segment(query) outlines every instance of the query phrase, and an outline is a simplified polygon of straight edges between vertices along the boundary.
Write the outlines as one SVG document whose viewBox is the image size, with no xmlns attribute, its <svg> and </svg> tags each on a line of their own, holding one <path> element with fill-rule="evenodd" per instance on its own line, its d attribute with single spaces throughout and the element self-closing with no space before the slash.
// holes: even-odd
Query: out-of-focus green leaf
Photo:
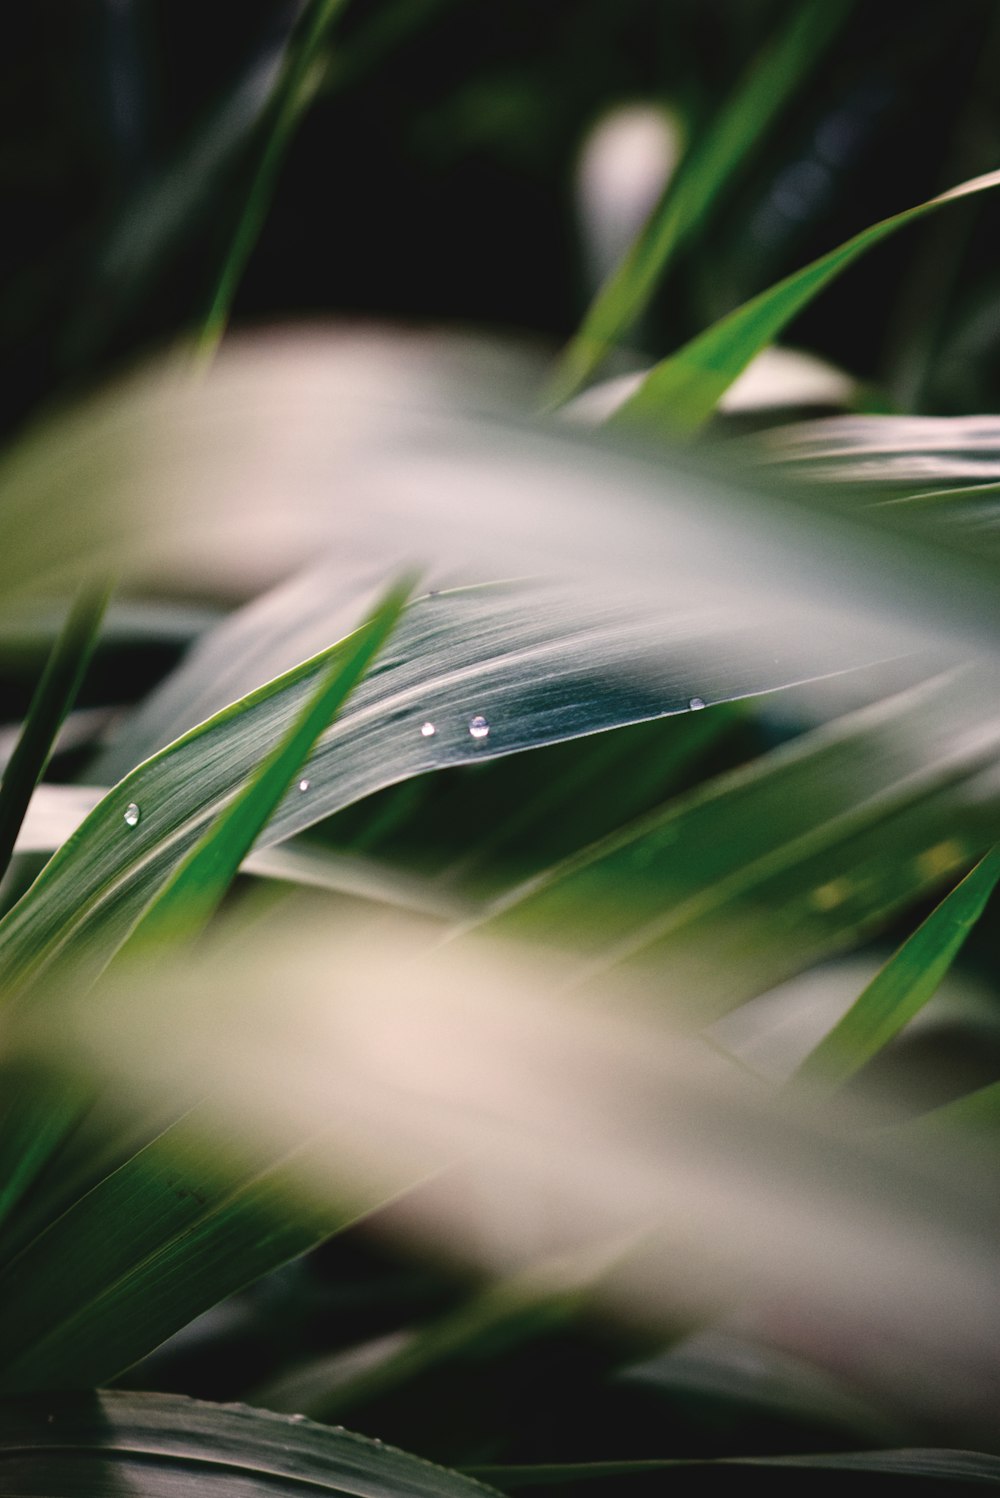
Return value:
<svg viewBox="0 0 1000 1498">
<path fill-rule="evenodd" d="M 690 153 L 628 253 L 602 287 L 558 365 L 548 394 L 553 404 L 567 400 L 584 384 L 640 317 L 657 284 L 681 244 L 697 233 L 732 177 L 796 91 L 800 89 L 852 9 L 855 0 L 814 0 L 793 8 L 786 26 L 754 61 Z"/>
<path fill-rule="evenodd" d="M 260 159 L 226 258 L 218 277 L 200 336 L 200 352 L 213 351 L 223 334 L 231 306 L 242 275 L 264 223 L 279 171 L 306 103 L 311 71 L 315 70 L 327 32 L 347 0 L 310 0 L 288 45 L 281 74 L 261 125 L 264 140 Z"/>
<path fill-rule="evenodd" d="M 993 768 L 1000 722 L 983 701 L 984 685 L 963 677 L 925 684 L 814 732 L 670 804 L 533 880 L 497 903 L 486 929 L 556 944 L 563 953 L 567 985 L 586 984 L 612 968 L 659 975 L 665 1003 L 689 1007 L 705 1022 L 869 930 L 982 851 L 1000 829 L 1000 807 Z"/>
<path fill-rule="evenodd" d="M 178 1395 L 104 1392 L 10 1401 L 0 1404 L 0 1486 L 6 1493 L 95 1495 L 127 1492 L 137 1498 L 192 1498 L 195 1494 L 239 1498 L 289 1498 L 306 1492 L 339 1494 L 365 1498 L 481 1498 L 488 1490 L 474 1480 L 359 1435 L 243 1406 L 208 1404 Z"/>
<path fill-rule="evenodd" d="M 849 1079 L 893 1039 L 932 997 L 983 911 L 1000 877 L 1000 849 L 994 848 L 945 898 L 879 972 L 848 1011 L 804 1061 L 795 1075 L 795 1082 L 835 1088 Z"/>
<path fill-rule="evenodd" d="M 930 200 L 877 223 L 744 304 L 649 371 L 638 390 L 614 413 L 613 422 L 679 434 L 695 432 L 710 417 L 723 393 L 757 354 L 774 341 L 791 321 L 810 301 L 856 259 L 904 226 L 952 202 L 1000 185 L 1000 172 L 993 172 L 966 182 Z"/>
<path fill-rule="evenodd" d="M 128 1363 L 246 1278 L 289 1255 L 302 1221 L 319 1231 L 424 1181 L 401 1209 L 403 1220 L 427 1240 L 502 1275 L 611 1242 L 635 1244 L 600 1280 L 600 1303 L 633 1308 L 646 1332 L 733 1306 L 773 1308 L 791 1274 L 819 1322 L 853 1338 L 875 1386 L 914 1382 L 884 1346 L 949 1357 L 949 1390 L 992 1419 L 985 1369 L 995 1367 L 998 1301 L 993 1250 L 994 1196 L 948 1143 L 914 1156 L 890 1141 L 798 1107 L 697 1041 L 625 1016 L 618 986 L 601 991 L 607 1009 L 551 999 L 553 962 L 458 943 L 430 952 L 385 924 L 341 935 L 336 966 L 330 966 L 328 922 L 295 920 L 192 949 L 176 949 L 135 989 L 130 972 L 112 973 L 100 989 L 11 1017 L 9 1052 L 74 1075 L 105 1079 L 108 1100 L 142 1110 L 198 1104 L 172 1129 L 73 1204 L 57 1202 L 0 1277 L 7 1388 L 48 1387 L 55 1378 L 109 1378 L 109 1361 Z M 940 1313 L 926 1326 L 927 1303 Z"/>
<path fill-rule="evenodd" d="M 82 1388 L 108 1381 L 217 1301 L 288 1260 L 302 1254 L 385 1200 L 388 1193 L 373 1186 L 369 1197 L 309 1197 L 301 1185 L 312 1153 L 320 1162 L 331 1146 L 321 1135 L 302 1141 L 295 1152 L 257 1150 L 252 1163 L 232 1161 L 221 1147 L 207 1110 L 195 1107 L 55 1216 L 46 1229 L 27 1241 L 0 1273 L 0 1299 L 4 1306 L 5 1337 L 0 1359 L 0 1389 L 10 1392 L 56 1388 Z M 20 1243 L 16 1223 L 8 1242 Z"/>
</svg>

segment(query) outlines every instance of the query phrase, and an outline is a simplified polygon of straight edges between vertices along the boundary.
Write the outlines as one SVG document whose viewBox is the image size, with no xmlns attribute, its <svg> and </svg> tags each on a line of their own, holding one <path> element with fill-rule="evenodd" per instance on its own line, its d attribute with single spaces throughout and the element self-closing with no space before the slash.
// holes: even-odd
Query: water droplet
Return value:
<svg viewBox="0 0 1000 1498">
<path fill-rule="evenodd" d="M 490 725 L 485 716 L 478 714 L 471 718 L 469 725 L 469 732 L 472 737 L 477 740 L 483 740 L 488 737 L 490 730 Z"/>
<path fill-rule="evenodd" d="M 426 738 L 434 736 L 436 729 L 434 724 L 429 721 L 425 721 L 422 725 L 420 731 L 421 735 Z"/>
<path fill-rule="evenodd" d="M 302 778 L 298 783 L 298 789 L 302 794 L 308 791 L 310 787 L 310 781 L 306 778 Z"/>
<path fill-rule="evenodd" d="M 704 699 L 697 697 L 692 697 L 689 701 L 688 705 L 690 710 L 693 711 L 704 709 L 706 705 Z"/>
<path fill-rule="evenodd" d="M 127 825 L 134 828 L 139 823 L 141 814 L 139 806 L 134 802 L 127 805 L 124 814 L 124 820 Z"/>
<path fill-rule="evenodd" d="M 291 1423 L 304 1423 L 307 1419 L 306 1415 L 299 1413 L 295 1413 L 289 1417 Z"/>
<path fill-rule="evenodd" d="M 384 1441 L 380 1438 L 373 1438 L 372 1443 L 375 1448 L 380 1450 L 384 1448 Z"/>
</svg>

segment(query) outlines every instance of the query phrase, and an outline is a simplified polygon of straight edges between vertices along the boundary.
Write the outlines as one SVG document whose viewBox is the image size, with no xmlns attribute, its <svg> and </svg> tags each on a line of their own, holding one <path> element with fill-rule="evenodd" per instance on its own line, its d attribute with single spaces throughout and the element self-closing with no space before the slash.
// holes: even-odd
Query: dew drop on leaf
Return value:
<svg viewBox="0 0 1000 1498">
<path fill-rule="evenodd" d="M 124 820 L 127 826 L 133 828 L 139 824 L 141 814 L 139 806 L 134 802 L 127 805 L 124 814 Z"/>
<path fill-rule="evenodd" d="M 472 737 L 477 740 L 483 740 L 488 737 L 490 730 L 490 725 L 487 719 L 482 714 L 477 714 L 470 719 L 469 728 L 469 732 Z"/>
</svg>

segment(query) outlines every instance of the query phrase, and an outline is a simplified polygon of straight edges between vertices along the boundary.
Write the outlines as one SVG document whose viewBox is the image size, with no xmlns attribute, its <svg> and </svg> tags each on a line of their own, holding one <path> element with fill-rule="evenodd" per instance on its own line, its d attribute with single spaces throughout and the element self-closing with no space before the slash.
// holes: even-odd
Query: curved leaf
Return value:
<svg viewBox="0 0 1000 1498">
<path fill-rule="evenodd" d="M 258 845 L 266 847 L 280 842 L 363 796 L 429 769 L 476 762 L 586 733 L 692 709 L 693 700 L 713 701 L 748 694 L 789 679 L 781 663 L 726 656 L 712 638 L 682 636 L 676 655 L 667 646 L 677 622 L 656 620 L 635 609 L 602 608 L 541 585 L 513 584 L 460 590 L 417 600 L 407 609 L 389 651 L 314 751 L 286 795 Z M 136 917 L 168 880 L 222 805 L 242 786 L 279 739 L 327 666 L 347 648 L 342 642 L 232 705 L 136 768 L 95 808 L 0 925 L 0 983 L 8 996 L 29 984 L 58 958 L 77 961 L 77 980 L 100 969 L 124 940 Z M 490 723 L 486 735 L 473 736 L 470 721 L 481 714 Z M 133 804 L 140 814 L 135 826 L 125 824 L 124 813 Z"/>
<path fill-rule="evenodd" d="M 548 393 L 553 404 L 570 398 L 593 373 L 638 319 L 679 246 L 697 231 L 738 168 L 815 65 L 853 7 L 855 0 L 815 0 L 792 10 L 787 26 L 765 46 L 723 105 L 701 140 L 696 143 L 630 250 L 600 290 L 559 363 Z"/>
<path fill-rule="evenodd" d="M 18 1400 L 0 1404 L 0 1490 L 26 1495 L 61 1493 L 87 1494 L 127 1492 L 135 1498 L 176 1498 L 204 1494 L 242 1498 L 292 1498 L 307 1492 L 351 1495 L 355 1498 L 478 1498 L 490 1491 L 478 1482 L 360 1435 L 241 1406 L 208 1404 L 181 1396 L 100 1391 L 89 1395 Z"/>
<path fill-rule="evenodd" d="M 801 310 L 856 259 L 906 225 L 950 203 L 1000 185 L 1000 172 L 992 172 L 961 184 L 936 197 L 875 224 L 747 302 L 653 368 L 636 391 L 612 416 L 613 423 L 660 427 L 669 433 L 692 433 L 710 417 L 723 393 L 757 354 L 774 341 Z"/>
</svg>

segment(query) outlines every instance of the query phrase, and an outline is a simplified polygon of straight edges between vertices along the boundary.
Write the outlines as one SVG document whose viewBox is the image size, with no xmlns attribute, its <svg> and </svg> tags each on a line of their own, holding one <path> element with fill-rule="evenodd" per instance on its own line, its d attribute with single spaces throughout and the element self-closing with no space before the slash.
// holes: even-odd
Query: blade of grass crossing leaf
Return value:
<svg viewBox="0 0 1000 1498">
<path fill-rule="evenodd" d="M 257 773 L 196 844 L 138 923 L 123 951 L 134 957 L 136 950 L 194 937 L 212 916 L 235 877 L 242 862 L 309 755 L 314 744 L 347 699 L 393 631 L 411 592 L 410 580 L 393 587 L 346 648 L 345 653 L 326 672 L 281 741 L 268 756 Z"/>
<path fill-rule="evenodd" d="M 856 0 L 815 0 L 810 4 L 794 8 L 788 25 L 757 58 L 679 171 L 629 251 L 599 291 L 578 332 L 562 356 L 548 391 L 550 405 L 562 404 L 580 389 L 642 314 L 659 281 L 681 243 L 697 232 L 732 176 L 815 65 L 853 7 Z"/>
<path fill-rule="evenodd" d="M 327 31 L 347 0 L 311 0 L 290 43 L 283 74 L 274 95 L 269 116 L 263 127 L 265 137 L 261 156 L 212 297 L 199 338 L 199 353 L 210 356 L 222 337 L 237 288 L 266 218 L 278 173 L 305 104 L 309 75 L 317 61 Z"/>
<path fill-rule="evenodd" d="M 0 879 L 6 871 L 32 794 L 43 773 L 59 729 L 72 706 L 94 647 L 110 593 L 110 584 L 83 589 L 75 601 L 55 642 L 32 700 L 18 742 L 4 771 L 0 793 Z"/>
<path fill-rule="evenodd" d="M 882 220 L 747 302 L 653 368 L 636 391 L 612 416 L 612 423 L 658 427 L 674 435 L 694 432 L 709 418 L 723 394 L 758 353 L 771 344 L 801 310 L 856 259 L 901 228 L 959 199 L 1000 186 L 1000 172 L 996 171 L 963 183 L 924 203 Z"/>
<path fill-rule="evenodd" d="M 910 1022 L 933 996 L 984 909 L 1000 877 L 1000 846 L 993 848 L 929 916 L 880 971 L 848 1011 L 804 1061 L 795 1076 L 795 1082 L 837 1086 L 849 1080 Z"/>
</svg>

